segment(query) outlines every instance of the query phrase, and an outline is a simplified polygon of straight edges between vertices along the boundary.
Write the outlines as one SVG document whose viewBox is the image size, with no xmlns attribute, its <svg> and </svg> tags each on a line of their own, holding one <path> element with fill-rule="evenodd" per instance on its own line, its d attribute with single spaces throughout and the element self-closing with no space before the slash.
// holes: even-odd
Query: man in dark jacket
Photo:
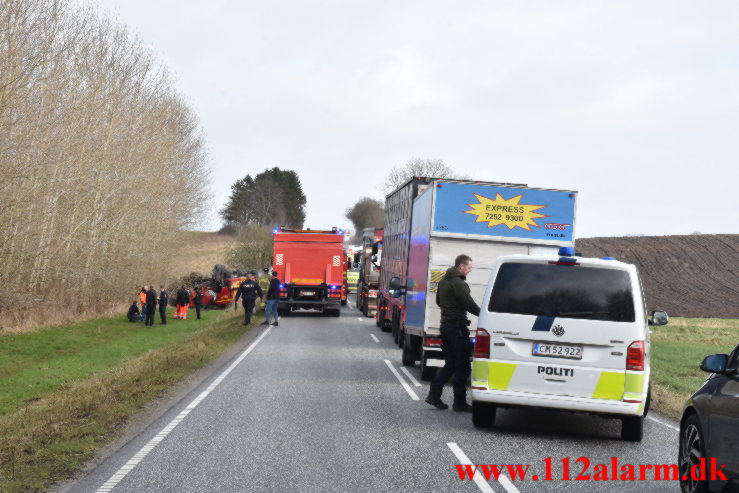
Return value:
<svg viewBox="0 0 739 493">
<path fill-rule="evenodd" d="M 277 276 L 279 274 L 274 270 L 271 277 L 267 294 L 267 301 L 265 311 L 265 322 L 262 324 L 269 325 L 270 315 L 274 320 L 273 326 L 278 326 L 278 306 L 280 289 L 279 288 L 281 283 Z"/>
<path fill-rule="evenodd" d="M 467 312 L 479 316 L 480 309 L 470 295 L 470 289 L 466 282 L 466 277 L 472 269 L 472 259 L 466 255 L 459 255 L 455 260 L 455 266 L 448 269 L 445 275 L 439 283 L 436 300 L 437 305 L 441 308 L 441 328 L 442 348 L 445 362 L 444 367 L 439 370 L 431 383 L 426 402 L 440 409 L 447 409 L 448 405 L 441 401 L 442 388 L 453 374 L 454 403 L 452 408 L 456 411 L 471 412 L 471 407 L 466 401 L 466 383 L 471 371 L 470 356 L 472 347 L 469 335 Z"/>
<path fill-rule="evenodd" d="M 165 291 L 164 286 L 160 286 L 159 303 L 159 311 L 162 325 L 166 325 L 167 321 L 166 320 L 166 311 L 169 301 L 168 297 L 168 293 Z"/>
<path fill-rule="evenodd" d="M 137 305 L 137 301 L 134 301 L 132 305 L 129 308 L 127 315 L 129 322 L 138 322 L 140 319 L 140 311 Z"/>
<path fill-rule="evenodd" d="M 146 293 L 146 300 L 147 310 L 145 322 L 145 325 L 150 326 L 154 326 L 154 320 L 157 304 L 157 294 L 153 286 L 149 286 L 149 287 Z"/>
<path fill-rule="evenodd" d="M 255 277 L 254 273 L 250 272 L 247 276 L 247 279 L 241 283 L 236 293 L 234 305 L 235 311 L 237 308 L 238 301 L 241 296 L 243 306 L 245 313 L 245 317 L 243 325 L 249 325 L 253 311 L 255 306 L 256 298 L 259 297 L 260 301 L 263 299 L 263 292 Z"/>
<path fill-rule="evenodd" d="M 195 293 L 193 300 L 194 306 L 196 310 L 197 318 L 199 321 L 201 318 L 201 310 L 203 306 L 203 296 L 201 288 L 196 288 Z"/>
</svg>

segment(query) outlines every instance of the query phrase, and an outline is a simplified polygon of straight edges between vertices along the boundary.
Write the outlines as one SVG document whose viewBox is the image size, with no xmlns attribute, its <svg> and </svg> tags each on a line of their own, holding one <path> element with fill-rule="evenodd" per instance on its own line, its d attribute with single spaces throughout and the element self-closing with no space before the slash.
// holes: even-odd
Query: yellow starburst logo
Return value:
<svg viewBox="0 0 739 493">
<path fill-rule="evenodd" d="M 477 216 L 475 222 L 487 222 L 489 227 L 493 227 L 501 224 L 506 226 L 512 231 L 516 226 L 531 232 L 530 226 L 540 227 L 534 220 L 538 218 L 550 217 L 533 211 L 544 208 L 544 205 L 539 205 L 521 204 L 522 194 L 513 197 L 507 200 L 502 197 L 499 193 L 496 193 L 496 199 L 491 199 L 477 194 L 473 194 L 479 203 L 475 204 L 467 204 L 473 209 L 463 212 Z"/>
</svg>

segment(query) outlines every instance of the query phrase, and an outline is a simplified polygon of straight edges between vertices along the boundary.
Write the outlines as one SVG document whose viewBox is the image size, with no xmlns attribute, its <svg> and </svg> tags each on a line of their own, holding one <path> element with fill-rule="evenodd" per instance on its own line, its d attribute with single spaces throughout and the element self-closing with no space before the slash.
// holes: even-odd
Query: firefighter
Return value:
<svg viewBox="0 0 739 493">
<path fill-rule="evenodd" d="M 157 294 L 153 286 L 149 286 L 146 295 L 146 305 L 145 326 L 154 326 L 154 319 L 156 311 L 157 303 Z"/>
<path fill-rule="evenodd" d="M 148 286 L 143 286 L 138 296 L 139 296 L 139 302 L 141 306 L 141 312 L 140 310 L 141 315 L 140 317 L 141 321 L 145 321 L 146 311 L 146 293 L 148 289 Z"/>
<path fill-rule="evenodd" d="M 189 297 L 187 291 L 183 285 L 177 290 L 176 297 L 176 310 L 174 318 L 179 319 L 186 319 L 186 308 L 189 303 Z"/>
<path fill-rule="evenodd" d="M 454 397 L 453 410 L 464 412 L 471 412 L 472 408 L 466 401 L 466 383 L 471 371 L 470 355 L 472 347 L 469 335 L 467 312 L 479 316 L 480 309 L 470 295 L 470 289 L 466 281 L 466 277 L 472 269 L 472 260 L 469 256 L 462 254 L 455 259 L 455 266 L 448 269 L 438 286 L 436 301 L 441 310 L 441 323 L 440 327 L 444 365 L 437 373 L 431 383 L 429 393 L 425 401 L 439 409 L 447 409 L 448 405 L 441 400 L 442 388 L 453 374 L 454 376 L 453 385 Z"/>
<path fill-rule="evenodd" d="M 265 322 L 262 324 L 269 325 L 270 315 L 274 320 L 273 326 L 278 326 L 278 314 L 279 292 L 280 281 L 277 276 L 279 275 L 276 271 L 272 271 L 272 275 L 269 283 L 269 287 L 267 293 L 267 302 L 265 310 Z"/>
<path fill-rule="evenodd" d="M 260 286 L 256 281 L 256 277 L 252 271 L 247 275 L 247 279 L 241 283 L 236 293 L 234 304 L 235 311 L 237 309 L 239 297 L 242 297 L 242 303 L 245 313 L 245 317 L 243 325 L 249 325 L 255 305 L 256 298 L 259 297 L 261 303 L 263 299 L 263 292 Z"/>
<path fill-rule="evenodd" d="M 201 288 L 196 288 L 194 296 L 193 301 L 197 316 L 197 319 L 200 320 L 201 318 L 201 310 L 203 306 L 203 296 Z"/>
<path fill-rule="evenodd" d="M 160 286 L 159 303 L 159 311 L 162 325 L 166 325 L 167 321 L 166 320 L 166 311 L 169 301 L 167 292 L 165 290 L 164 286 Z"/>
</svg>

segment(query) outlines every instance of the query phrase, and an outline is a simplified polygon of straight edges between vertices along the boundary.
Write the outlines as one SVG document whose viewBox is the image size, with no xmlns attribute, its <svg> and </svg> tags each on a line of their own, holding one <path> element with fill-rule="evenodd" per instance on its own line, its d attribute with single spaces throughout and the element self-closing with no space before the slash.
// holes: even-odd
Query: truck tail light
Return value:
<svg viewBox="0 0 739 493">
<path fill-rule="evenodd" d="M 431 347 L 441 347 L 442 345 L 442 339 L 438 338 L 428 337 L 426 337 L 424 341 L 424 346 Z"/>
<path fill-rule="evenodd" d="M 476 332 L 475 338 L 474 353 L 474 357 L 477 358 L 490 359 L 490 336 L 488 332 L 484 329 L 478 328 Z"/>
<path fill-rule="evenodd" d="M 635 341 L 627 348 L 626 370 L 637 371 L 644 371 L 645 347 L 644 341 Z"/>
</svg>

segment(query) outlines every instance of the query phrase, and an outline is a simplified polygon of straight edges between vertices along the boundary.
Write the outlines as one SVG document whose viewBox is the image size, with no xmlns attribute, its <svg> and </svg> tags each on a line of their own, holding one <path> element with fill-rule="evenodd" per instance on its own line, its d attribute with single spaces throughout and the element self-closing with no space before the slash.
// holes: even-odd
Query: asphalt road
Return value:
<svg viewBox="0 0 739 493">
<path fill-rule="evenodd" d="M 400 369 L 400 353 L 388 334 L 378 331 L 372 319 L 365 319 L 351 305 L 344 308 L 339 319 L 307 313 L 281 319 L 279 327 L 259 327 L 262 333 L 245 351 L 221 368 L 215 368 L 212 376 L 86 476 L 70 487 L 69 491 L 100 492 L 385 491 L 680 491 L 676 482 L 651 480 L 630 482 L 609 480 L 573 480 L 583 468 L 578 457 L 590 459 L 590 475 L 598 463 L 610 465 L 614 456 L 622 464 L 669 464 L 676 461 L 678 434 L 674 424 L 659 416 L 646 422 L 644 441 L 638 444 L 620 441 L 620 422 L 586 415 L 545 411 L 499 410 L 495 429 L 482 431 L 472 426 L 470 414 L 436 410 L 423 402 L 428 385 L 418 385 Z M 530 464 L 526 480 L 460 481 L 456 466 L 466 459 L 475 464 Z M 562 481 L 562 458 L 569 458 L 571 481 Z M 544 480 L 544 461 L 551 456 L 553 481 Z M 413 367 L 409 373 L 420 382 L 419 370 Z M 451 388 L 445 389 L 444 399 L 451 403 Z"/>
</svg>

